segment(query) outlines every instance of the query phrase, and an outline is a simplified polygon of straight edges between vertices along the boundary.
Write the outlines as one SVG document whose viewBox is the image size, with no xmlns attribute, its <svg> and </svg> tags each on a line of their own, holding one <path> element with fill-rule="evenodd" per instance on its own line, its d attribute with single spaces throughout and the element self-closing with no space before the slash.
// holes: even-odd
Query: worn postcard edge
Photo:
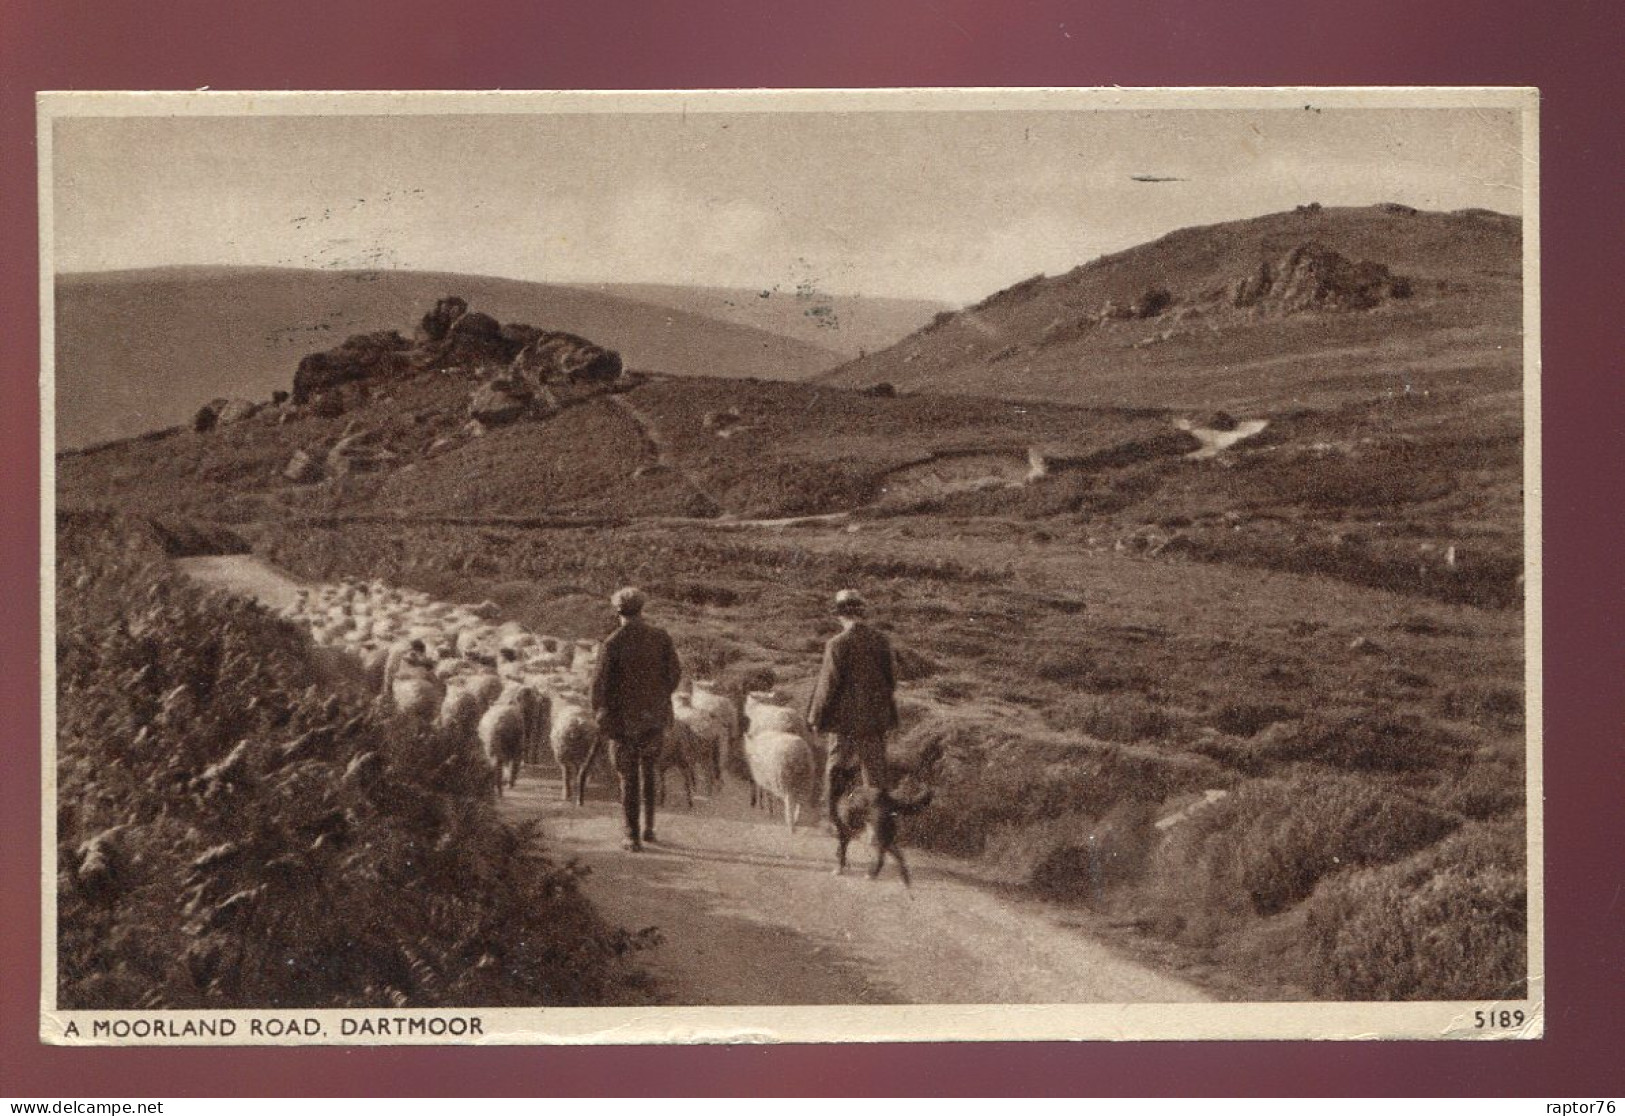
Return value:
<svg viewBox="0 0 1625 1116">
<path fill-rule="evenodd" d="M 1501 87 L 1283 87 L 1279 88 L 929 89 L 480 92 L 43 92 L 38 95 L 40 339 L 42 849 L 40 1041 L 56 1045 L 272 1045 L 757 1043 L 1092 1040 L 1405 1039 L 1485 1040 L 1541 1037 L 1544 1033 L 1541 492 L 1538 90 Z M 445 115 L 489 113 L 872 112 L 1065 110 L 1278 109 L 1306 106 L 1379 109 L 1492 108 L 1520 111 L 1523 141 L 1525 633 L 1528 863 L 1528 997 L 1508 1001 L 1054 1004 L 339 1010 L 59 1011 L 56 1007 L 55 413 L 52 122 L 57 118 L 165 115 Z M 1522 1009 L 1525 1021 L 1519 1028 L 1484 1030 L 1475 1023 L 1475 1012 Z"/>
</svg>

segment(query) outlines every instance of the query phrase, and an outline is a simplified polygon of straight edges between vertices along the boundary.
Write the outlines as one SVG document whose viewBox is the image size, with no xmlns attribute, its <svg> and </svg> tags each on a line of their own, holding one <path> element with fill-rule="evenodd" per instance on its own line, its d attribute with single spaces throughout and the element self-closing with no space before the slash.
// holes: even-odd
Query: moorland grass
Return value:
<svg viewBox="0 0 1625 1116">
<path fill-rule="evenodd" d="M 511 829 L 495 816 L 485 762 L 432 732 L 384 722 L 316 661 L 305 635 L 251 603 L 202 591 L 171 570 L 138 526 L 111 517 L 68 517 L 58 535 L 57 1002 L 66 1009 L 147 1009 L 555 1005 L 603 1003 L 618 996 L 615 958 L 641 940 L 602 923 L 577 889 L 578 872 L 540 856 L 533 829 Z"/>
</svg>

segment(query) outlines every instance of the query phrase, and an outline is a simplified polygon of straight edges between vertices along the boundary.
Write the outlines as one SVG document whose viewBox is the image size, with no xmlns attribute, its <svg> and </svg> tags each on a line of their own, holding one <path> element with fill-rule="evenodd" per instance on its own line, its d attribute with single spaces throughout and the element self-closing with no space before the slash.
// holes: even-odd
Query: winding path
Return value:
<svg viewBox="0 0 1625 1116">
<path fill-rule="evenodd" d="M 555 768 L 527 767 L 518 786 L 502 798 L 499 809 L 511 821 L 539 821 L 547 851 L 557 860 L 575 859 L 592 870 L 583 887 L 608 921 L 631 929 L 658 926 L 664 943 L 637 958 L 652 977 L 657 1002 L 691 1005 L 1178 1002 L 1210 999 L 1198 987 L 1130 959 L 1067 921 L 1065 909 L 1012 900 L 963 877 L 954 861 L 907 849 L 915 886 L 903 888 L 893 865 L 875 882 L 863 873 L 868 847 L 854 844 L 854 866 L 843 878 L 833 876 L 833 840 L 813 823 L 788 832 L 780 815 L 752 811 L 738 782 L 659 816 L 660 841 L 639 855 L 621 852 L 617 805 L 610 786 L 594 785 L 584 808 L 562 802 Z M 276 605 L 290 603 L 301 584 L 257 557 L 236 555 L 176 560 L 179 567 L 206 584 Z"/>
<path fill-rule="evenodd" d="M 656 465 L 675 474 L 695 492 L 720 511 L 724 506 L 720 501 L 703 483 L 681 464 L 673 453 L 669 441 L 650 417 L 624 393 L 610 393 L 606 398 L 626 415 L 637 426 L 648 453 L 654 457 Z"/>
<path fill-rule="evenodd" d="M 907 849 L 914 885 L 905 889 L 891 864 L 877 881 L 866 878 L 868 846 L 853 845 L 853 867 L 842 877 L 833 876 L 833 839 L 806 821 L 791 835 L 779 815 L 754 812 L 746 805 L 742 786 L 727 786 L 715 800 L 698 796 L 693 811 L 678 805 L 659 816 L 660 842 L 637 855 L 620 851 L 618 808 L 611 786 L 596 786 L 582 809 L 560 801 L 556 772 L 545 767 L 528 769 L 500 807 L 513 821 L 539 819 L 550 856 L 575 859 L 593 870 L 583 886 L 595 906 L 608 920 L 630 928 L 659 926 L 664 944 L 638 957 L 665 1002 L 689 1005 L 1180 1002 L 1210 998 L 1193 985 L 1143 966 L 1069 925 L 1044 905 L 1014 902 L 953 874 L 953 862 Z"/>
</svg>

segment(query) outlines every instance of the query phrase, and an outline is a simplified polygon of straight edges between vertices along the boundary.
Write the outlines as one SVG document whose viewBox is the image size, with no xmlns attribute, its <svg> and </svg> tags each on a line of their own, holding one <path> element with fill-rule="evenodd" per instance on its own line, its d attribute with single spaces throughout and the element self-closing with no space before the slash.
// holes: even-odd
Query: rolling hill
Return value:
<svg viewBox="0 0 1625 1116">
<path fill-rule="evenodd" d="M 451 293 L 505 322 L 514 321 L 581 334 L 621 353 L 629 367 L 706 375 L 798 379 L 826 370 L 849 353 L 836 347 L 675 306 L 670 290 L 663 305 L 587 288 L 432 272 L 355 272 L 190 267 L 60 275 L 56 285 L 57 437 L 62 448 L 74 448 L 185 422 L 201 403 L 215 397 L 267 398 L 273 390 L 288 388 L 300 357 L 330 347 L 352 334 L 388 329 L 410 329 L 424 309 Z M 694 300 L 697 306 L 722 302 L 719 295 Z"/>
<path fill-rule="evenodd" d="M 829 295 L 809 285 L 748 290 L 718 287 L 693 287 L 653 284 L 603 284 L 590 287 L 611 295 L 680 310 L 797 339 L 839 352 L 844 359 L 852 359 L 893 343 L 929 322 L 934 315 L 951 308 L 945 303 L 919 300 L 858 295 Z"/>
<path fill-rule="evenodd" d="M 1301 207 L 1296 211 L 1173 232 L 1155 241 L 1094 260 L 1059 276 L 1034 276 L 957 313 L 944 313 L 910 337 L 826 373 L 824 382 L 852 387 L 887 382 L 901 389 L 1110 405 L 1212 407 L 1251 410 L 1332 404 L 1377 396 L 1464 388 L 1514 397 L 1521 386 L 1521 233 L 1518 219 L 1486 211 L 1422 212 L 1395 204 L 1360 208 Z"/>
</svg>

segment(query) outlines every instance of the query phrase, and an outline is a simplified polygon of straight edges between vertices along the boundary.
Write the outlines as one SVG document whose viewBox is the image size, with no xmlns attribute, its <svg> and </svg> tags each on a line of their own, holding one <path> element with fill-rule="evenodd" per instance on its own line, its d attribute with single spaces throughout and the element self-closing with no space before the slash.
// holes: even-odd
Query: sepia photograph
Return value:
<svg viewBox="0 0 1625 1116">
<path fill-rule="evenodd" d="M 41 1040 L 55 1044 L 651 1043 L 1023 1039 L 1540 1038 L 1544 1024 L 1541 882 L 1538 147 L 1531 89 L 890 90 L 619 93 L 46 93 L 39 96 L 44 724 Z"/>
</svg>

